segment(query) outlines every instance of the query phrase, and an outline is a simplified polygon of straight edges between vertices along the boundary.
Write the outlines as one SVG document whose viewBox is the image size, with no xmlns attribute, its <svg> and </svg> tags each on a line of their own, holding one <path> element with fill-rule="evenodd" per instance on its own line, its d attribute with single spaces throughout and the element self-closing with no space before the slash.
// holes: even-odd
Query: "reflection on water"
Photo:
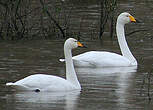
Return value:
<svg viewBox="0 0 153 110">
<path fill-rule="evenodd" d="M 97 74 L 102 74 L 100 75 L 108 74 L 117 73 L 121 73 L 125 74 L 123 73 L 136 72 L 137 70 L 137 66 L 132 66 L 130 67 L 110 67 L 96 68 L 76 68 L 76 71 L 80 73 L 81 74 L 85 74 L 83 73 L 88 74 L 95 74 L 93 75 Z"/>
<path fill-rule="evenodd" d="M 124 104 L 128 104 L 129 103 L 129 99 L 127 98 L 130 98 L 131 94 L 130 90 L 131 88 L 132 85 L 133 87 L 133 80 L 135 73 L 136 72 L 133 73 L 129 72 L 124 74 L 121 73 L 116 81 L 116 82 L 118 86 L 118 88 L 116 92 L 118 97 L 117 101 L 118 103 L 119 108 L 118 109 L 124 108 Z M 132 98 L 131 101 L 132 103 Z"/>
<path fill-rule="evenodd" d="M 139 109 L 143 109 L 141 107 L 136 105 L 136 100 L 132 92 L 134 92 L 134 79 L 137 71 L 137 67 L 116 67 L 114 68 L 78 68 L 76 69 L 80 79 L 81 79 L 84 90 L 85 92 L 86 90 L 91 91 L 87 94 L 90 94 L 91 93 L 95 95 L 87 95 L 88 97 L 86 100 L 90 100 L 89 99 L 89 96 L 93 102 L 96 102 L 97 106 L 101 107 L 101 109 L 112 110 L 121 110 L 129 107 L 129 108 L 133 108 L 136 110 L 139 108 Z M 92 104 L 91 108 L 94 109 L 93 105 Z M 97 100 L 101 102 L 102 103 L 98 103 Z M 130 107 L 129 106 L 130 104 Z"/>
<path fill-rule="evenodd" d="M 23 109 L 26 110 L 32 109 L 30 110 L 35 110 L 39 109 L 40 106 L 41 108 L 41 109 L 45 110 L 49 109 L 53 110 L 63 108 L 66 110 L 76 110 L 77 105 L 79 96 L 80 95 L 80 91 L 73 91 L 69 92 L 52 92 L 54 93 L 46 92 L 42 92 L 38 93 L 32 92 L 22 92 L 10 94 L 6 96 L 7 100 L 8 110 L 11 104 L 14 107 L 16 107 L 12 109 L 19 110 Z"/>
</svg>

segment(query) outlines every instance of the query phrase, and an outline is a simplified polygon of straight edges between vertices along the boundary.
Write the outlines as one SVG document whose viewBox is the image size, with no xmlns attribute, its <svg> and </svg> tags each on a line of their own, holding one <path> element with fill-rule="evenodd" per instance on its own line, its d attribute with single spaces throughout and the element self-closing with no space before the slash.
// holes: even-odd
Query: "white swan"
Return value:
<svg viewBox="0 0 153 110">
<path fill-rule="evenodd" d="M 51 75 L 37 74 L 29 76 L 14 83 L 11 82 L 6 84 L 7 86 L 11 86 L 18 90 L 19 91 L 68 91 L 78 89 L 76 90 L 81 90 L 81 87 L 76 75 L 76 73 L 73 64 L 72 56 L 71 51 L 73 48 L 77 48 L 78 46 L 83 47 L 83 45 L 75 39 L 74 38 L 70 38 L 66 40 L 64 46 L 64 51 L 66 62 L 66 79 L 63 79 L 63 78 Z"/>
<path fill-rule="evenodd" d="M 137 66 L 137 62 L 136 60 L 129 49 L 125 38 L 124 27 L 124 25 L 130 22 L 136 22 L 135 18 L 128 13 L 126 12 L 122 13 L 118 16 L 116 27 L 117 36 L 118 40 L 122 55 L 117 54 L 115 53 L 103 51 L 92 51 L 86 52 L 84 53 L 73 57 L 74 65 L 77 67 L 108 67 L 125 66 Z M 60 61 L 65 61 L 62 59 L 60 59 Z"/>
</svg>

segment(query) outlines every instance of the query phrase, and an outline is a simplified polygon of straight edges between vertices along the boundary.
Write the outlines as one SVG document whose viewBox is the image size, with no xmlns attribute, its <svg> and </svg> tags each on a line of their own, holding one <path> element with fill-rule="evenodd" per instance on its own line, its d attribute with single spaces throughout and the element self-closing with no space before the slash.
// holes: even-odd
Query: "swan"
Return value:
<svg viewBox="0 0 153 110">
<path fill-rule="evenodd" d="M 76 74 L 73 63 L 71 50 L 78 47 L 83 47 L 83 43 L 82 45 L 80 42 L 73 38 L 70 38 L 66 40 L 64 46 L 64 51 L 66 62 L 66 79 L 64 79 L 60 77 L 51 75 L 39 74 L 31 75 L 13 83 L 12 82 L 6 83 L 6 86 L 11 86 L 15 88 L 16 90 L 21 91 L 34 91 L 38 92 L 43 91 L 66 91 L 77 90 L 81 90 L 81 87 L 77 77 Z"/>
<path fill-rule="evenodd" d="M 122 55 L 120 55 L 115 53 L 104 51 L 92 51 L 86 52 L 84 53 L 73 57 L 74 65 L 76 67 L 111 67 L 128 66 L 137 66 L 137 62 L 133 55 L 132 54 L 129 48 L 125 38 L 124 27 L 124 25 L 130 22 L 136 22 L 135 18 L 133 16 L 126 12 L 123 12 L 118 16 L 117 21 L 116 27 L 117 37 L 121 51 Z M 61 62 L 65 61 L 64 59 L 60 59 Z"/>
</svg>

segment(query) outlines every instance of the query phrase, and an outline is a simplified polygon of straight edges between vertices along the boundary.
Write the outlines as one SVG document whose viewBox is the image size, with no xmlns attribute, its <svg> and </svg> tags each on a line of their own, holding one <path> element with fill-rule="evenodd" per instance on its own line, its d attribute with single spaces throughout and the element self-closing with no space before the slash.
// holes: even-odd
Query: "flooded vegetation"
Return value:
<svg viewBox="0 0 153 110">
<path fill-rule="evenodd" d="M 113 28 L 114 21 L 114 12 L 117 5 L 116 4 L 116 0 L 112 0 L 112 1 L 105 0 L 94 2 L 92 3 L 99 3 L 92 6 L 91 7 L 92 2 L 86 6 L 81 6 L 88 2 L 88 1 L 84 2 L 80 2 L 76 3 L 78 1 L 63 1 L 59 0 L 55 1 L 34 0 L 30 1 L 24 0 L 7 0 L 9 1 L 4 1 L 0 2 L 1 7 L 1 11 L 0 13 L 1 17 L 0 21 L 1 25 L 0 29 L 0 38 L 4 40 L 5 39 L 10 40 L 31 39 L 38 39 L 43 38 L 41 39 L 54 38 L 62 38 L 69 37 L 73 35 L 77 35 L 80 36 L 88 32 L 82 32 L 79 30 L 84 30 L 86 26 L 87 27 L 88 27 L 86 31 L 90 30 L 90 34 L 88 35 L 93 36 L 92 34 L 98 34 L 99 32 L 99 38 L 101 38 L 103 33 L 105 29 L 105 26 L 108 20 L 111 20 L 111 24 Z M 111 35 L 113 35 L 113 29 L 112 27 L 111 30 Z"/>
<path fill-rule="evenodd" d="M 104 68 L 75 68 L 77 73 L 78 78 L 82 87 L 82 92 L 77 91 L 52 93 L 48 92 L 39 93 L 27 92 L 15 92 L 14 89 L 6 87 L 4 83 L 13 82 L 32 74 L 39 73 L 59 76 L 65 78 L 65 67 L 64 63 L 59 62 L 59 59 L 64 57 L 63 50 L 63 46 L 65 39 L 59 28 L 51 18 L 55 19 L 62 29 L 64 33 L 65 37 L 80 37 L 83 42 L 88 46 L 88 48 L 75 50 L 73 56 L 88 51 L 95 50 L 102 51 L 104 50 L 114 52 L 120 54 L 120 50 L 118 44 L 115 30 L 112 38 L 110 38 L 110 34 L 111 18 L 109 18 L 105 26 L 104 32 L 102 36 L 102 40 L 99 41 L 101 12 L 101 2 L 98 0 L 64 0 L 66 1 L 45 0 L 44 7 L 40 1 L 32 0 L 8 0 L 6 5 L 4 0 L 0 1 L 0 37 L 1 39 L 0 43 L 1 47 L 0 51 L 0 109 L 5 110 L 22 110 L 20 109 L 29 110 L 52 110 L 98 110 L 152 110 L 153 102 L 152 104 L 153 92 L 152 68 L 153 60 L 153 34 L 152 30 L 153 24 L 153 13 L 151 13 L 153 6 L 153 0 L 138 0 L 140 1 L 132 0 L 118 0 L 117 5 L 114 11 L 114 24 L 116 23 L 116 19 L 119 14 L 126 11 L 142 22 L 137 24 L 131 23 L 126 26 L 126 34 L 136 31 L 135 33 L 126 36 L 130 50 L 138 61 L 138 68 L 132 67 Z M 49 10 L 49 14 L 45 11 Z M 144 31 L 138 31 L 140 30 L 146 30 Z"/>
</svg>

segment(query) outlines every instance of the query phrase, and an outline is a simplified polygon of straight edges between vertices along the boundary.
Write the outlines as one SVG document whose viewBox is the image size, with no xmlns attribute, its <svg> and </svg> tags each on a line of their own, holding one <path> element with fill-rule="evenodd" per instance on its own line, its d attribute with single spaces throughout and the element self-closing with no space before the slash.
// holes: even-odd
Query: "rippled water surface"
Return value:
<svg viewBox="0 0 153 110">
<path fill-rule="evenodd" d="M 137 18 L 143 22 L 139 24 L 130 24 L 126 26 L 126 32 L 130 32 L 137 29 L 146 29 L 149 31 L 143 31 L 127 36 L 127 40 L 130 48 L 132 52 L 138 61 L 139 65 L 137 69 L 134 67 L 103 68 L 76 68 L 77 75 L 80 82 L 82 86 L 82 91 L 60 92 L 53 93 L 47 92 L 40 93 L 26 92 L 16 92 L 12 89 L 5 86 L 5 82 L 15 81 L 35 73 L 40 73 L 45 74 L 56 75 L 65 78 L 65 65 L 57 60 L 64 57 L 63 52 L 63 48 L 64 40 L 59 39 L 55 40 L 45 40 L 23 41 L 4 41 L 0 42 L 0 106 L 0 110 L 152 110 L 153 105 L 152 100 L 150 102 L 148 99 L 147 92 L 148 88 L 146 74 L 152 69 L 153 59 L 153 44 L 152 46 L 153 38 L 153 34 L 152 30 L 153 24 L 153 13 L 151 13 L 153 6 L 153 2 L 148 0 L 149 1 L 142 0 L 138 1 L 134 0 L 125 0 L 124 2 L 120 1 L 118 5 L 117 14 L 124 11 L 128 11 Z M 88 38 L 83 41 L 88 47 L 87 49 L 82 49 L 80 48 L 73 51 L 73 54 L 76 55 L 83 52 L 91 50 L 103 50 L 112 51 L 117 53 L 121 53 L 120 52 L 116 38 L 112 40 L 106 35 L 102 43 L 98 40 L 91 40 Z M 93 19 L 99 4 L 93 3 L 88 3 L 88 6 L 83 3 L 74 4 L 76 12 L 77 10 L 82 16 L 84 11 Z M 92 20 L 87 18 L 87 24 L 92 22 Z M 150 90 L 151 99 L 153 91 L 151 90 Z M 88 29 L 84 33 L 88 34 Z M 88 7 L 88 12 L 86 11 L 86 7 Z"/>
</svg>

